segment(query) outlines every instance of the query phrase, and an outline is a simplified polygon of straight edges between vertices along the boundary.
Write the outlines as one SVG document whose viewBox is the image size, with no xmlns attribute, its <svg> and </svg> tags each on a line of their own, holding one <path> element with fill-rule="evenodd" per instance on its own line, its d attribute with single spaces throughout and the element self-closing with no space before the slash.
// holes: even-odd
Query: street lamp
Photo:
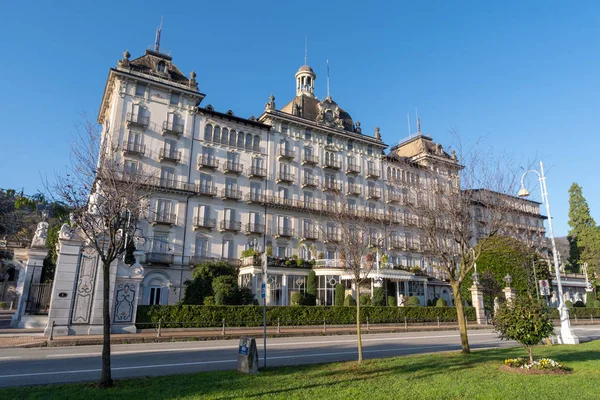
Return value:
<svg viewBox="0 0 600 400">
<path fill-rule="evenodd" d="M 534 172 L 538 177 L 540 183 L 541 197 L 546 206 L 549 230 L 552 247 L 553 258 L 557 283 L 559 298 L 559 311 L 561 324 L 560 335 L 557 335 L 558 342 L 562 344 L 579 344 L 579 339 L 575 335 L 571 329 L 568 309 L 565 304 L 564 299 L 559 267 L 558 256 L 553 232 L 552 221 L 544 171 L 543 164 L 540 160 L 540 172 L 532 169 L 524 172 L 521 179 L 521 188 L 518 193 L 518 197 L 526 197 L 530 195 L 529 191 L 525 188 L 524 181 L 525 176 L 530 172 Z"/>
</svg>

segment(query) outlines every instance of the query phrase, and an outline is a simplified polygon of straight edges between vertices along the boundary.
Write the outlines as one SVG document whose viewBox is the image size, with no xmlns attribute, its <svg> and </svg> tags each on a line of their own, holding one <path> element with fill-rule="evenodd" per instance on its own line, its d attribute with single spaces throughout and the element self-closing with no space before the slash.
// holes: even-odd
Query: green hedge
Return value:
<svg viewBox="0 0 600 400">
<path fill-rule="evenodd" d="M 137 327 L 142 329 L 150 327 L 162 318 L 162 327 L 220 327 L 224 318 L 228 326 L 262 326 L 263 320 L 263 306 L 210 306 L 188 305 L 168 305 L 166 306 L 139 306 L 137 312 Z M 267 307 L 267 320 L 269 325 L 276 325 L 279 318 L 281 324 L 292 325 L 312 325 L 321 324 L 324 319 L 330 324 L 355 324 L 356 307 L 278 306 Z M 437 322 L 438 318 L 442 322 L 452 322 L 457 320 L 456 309 L 452 307 L 408 307 L 366 306 L 361 308 L 361 317 L 364 323 L 368 317 L 370 323 L 403 323 L 405 319 L 409 322 Z M 465 312 L 468 320 L 475 321 L 475 313 L 474 308 L 466 307 Z M 174 324 L 178 322 L 184 324 Z"/>
<path fill-rule="evenodd" d="M 591 319 L 591 317 L 596 318 L 600 318 L 600 308 L 584 307 L 575 307 L 569 309 L 569 314 L 571 319 L 574 319 L 576 317 L 579 319 Z M 550 311 L 550 317 L 553 319 L 559 319 L 559 314 L 558 309 L 552 308 Z"/>
</svg>

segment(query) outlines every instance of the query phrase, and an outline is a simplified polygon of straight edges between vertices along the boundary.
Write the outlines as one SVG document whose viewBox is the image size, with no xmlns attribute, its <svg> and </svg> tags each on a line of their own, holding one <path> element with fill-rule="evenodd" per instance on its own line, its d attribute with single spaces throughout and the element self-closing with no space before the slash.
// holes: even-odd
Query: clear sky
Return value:
<svg viewBox="0 0 600 400">
<path fill-rule="evenodd" d="M 41 177 L 61 171 L 67 163 L 74 126 L 84 115 L 96 119 L 109 67 L 114 67 L 126 48 L 137 58 L 153 43 L 156 28 L 164 15 L 161 50 L 170 51 L 176 65 L 186 74 L 195 69 L 201 92 L 208 94 L 202 105 L 212 104 L 219 112 L 231 109 L 239 116 L 259 116 L 271 92 L 280 108 L 294 96 L 294 74 L 303 63 L 305 35 L 308 35 L 308 62 L 317 72 L 316 91 L 319 98 L 326 96 L 326 59 L 331 67 L 331 95 L 369 134 L 379 125 L 384 141 L 392 145 L 407 136 L 407 112 L 415 128 L 415 106 L 422 123 L 422 130 L 447 146 L 454 142 L 449 130 L 457 129 L 466 144 L 480 142 L 511 154 L 523 165 L 541 159 L 547 167 L 547 182 L 557 237 L 568 232 L 568 188 L 573 181 L 581 184 L 596 221 L 600 223 L 600 187 L 594 166 L 599 157 L 600 89 L 599 15 L 600 2 L 514 1 L 441 1 L 380 2 L 326 1 L 311 2 L 263 1 L 171 2 L 165 1 L 73 2 L 24 1 L 4 2 L 0 14 L 0 42 L 2 48 L 0 106 L 0 188 L 23 188 L 30 194 L 43 189 Z"/>
</svg>

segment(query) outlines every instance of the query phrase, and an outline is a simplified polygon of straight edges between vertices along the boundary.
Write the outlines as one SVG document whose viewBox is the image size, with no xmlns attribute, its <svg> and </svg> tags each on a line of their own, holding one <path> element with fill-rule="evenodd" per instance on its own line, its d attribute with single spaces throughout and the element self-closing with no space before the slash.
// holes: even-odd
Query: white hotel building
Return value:
<svg viewBox="0 0 600 400">
<path fill-rule="evenodd" d="M 183 282 L 191 276 L 193 266 L 204 260 L 221 259 L 238 262 L 243 250 L 252 247 L 262 249 L 265 242 L 277 257 L 297 256 L 306 260 L 318 259 L 315 265 L 291 266 L 280 263 L 269 266 L 268 303 L 275 305 L 287 305 L 293 291 L 304 290 L 308 273 L 312 267 L 318 276 L 319 299 L 322 304 L 332 304 L 334 285 L 343 280 L 343 273 L 332 261 L 340 256 L 327 244 L 339 239 L 334 229 L 323 237 L 313 215 L 335 201 L 333 193 L 342 193 L 347 204 L 364 211 L 367 217 L 393 220 L 396 232 L 385 244 L 389 264 L 403 267 L 383 271 L 388 295 L 420 296 L 421 304 L 440 295 L 450 301 L 451 289 L 437 278 L 429 259 L 422 250 L 412 216 L 403 207 L 410 195 L 411 188 L 424 184 L 429 179 L 454 179 L 459 167 L 457 159 L 420 132 L 386 152 L 388 145 L 383 142 L 378 128 L 369 129 L 375 134 L 369 134 L 329 97 L 321 101 L 314 95 L 316 75 L 306 64 L 295 73 L 296 96 L 280 109 L 272 96 L 259 117 L 240 118 L 231 111 L 218 112 L 204 102 L 193 71 L 187 77 L 174 65 L 171 56 L 147 49 L 143 56 L 131 60 L 128 51 L 109 73 L 98 118 L 104 129 L 104 140 L 109 140 L 125 171 L 139 168 L 156 177 L 147 221 L 141 224 L 143 239 L 135 246 L 146 254 L 141 261 L 145 269 L 140 304 L 175 304 L 183 295 Z M 240 284 L 252 287 L 255 294 L 260 281 L 260 266 L 240 265 Z"/>
</svg>

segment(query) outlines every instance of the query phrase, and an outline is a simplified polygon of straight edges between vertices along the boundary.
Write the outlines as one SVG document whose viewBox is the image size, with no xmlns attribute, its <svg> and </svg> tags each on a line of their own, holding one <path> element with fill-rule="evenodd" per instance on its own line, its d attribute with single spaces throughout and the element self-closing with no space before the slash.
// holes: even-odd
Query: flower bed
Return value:
<svg viewBox="0 0 600 400">
<path fill-rule="evenodd" d="M 529 363 L 527 359 L 521 357 L 514 359 L 506 359 L 501 367 L 502 370 L 528 374 L 563 374 L 570 373 L 571 369 L 554 360 L 547 358 L 543 358 L 532 363 Z"/>
</svg>

